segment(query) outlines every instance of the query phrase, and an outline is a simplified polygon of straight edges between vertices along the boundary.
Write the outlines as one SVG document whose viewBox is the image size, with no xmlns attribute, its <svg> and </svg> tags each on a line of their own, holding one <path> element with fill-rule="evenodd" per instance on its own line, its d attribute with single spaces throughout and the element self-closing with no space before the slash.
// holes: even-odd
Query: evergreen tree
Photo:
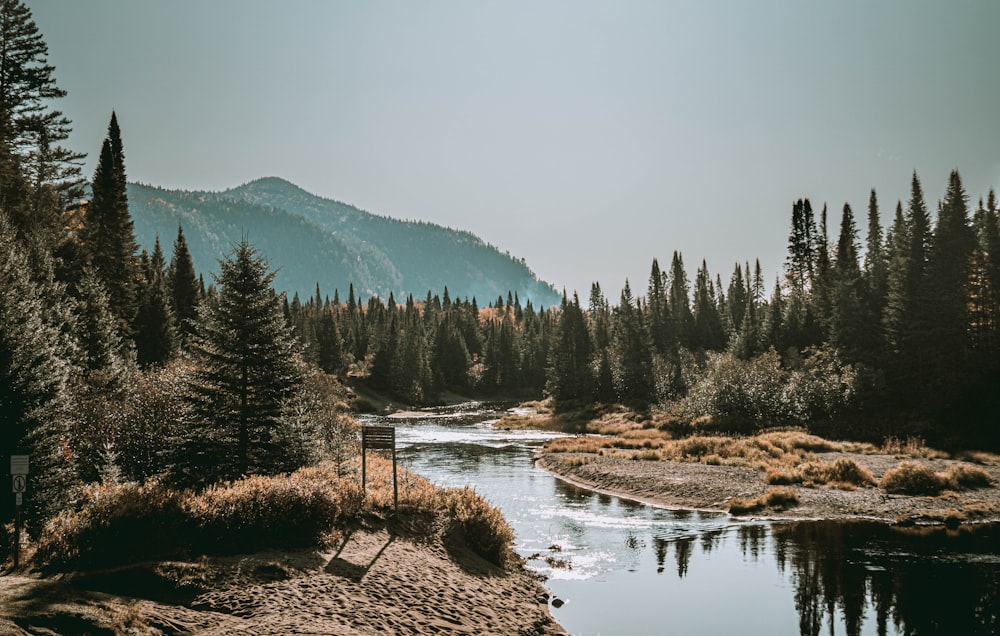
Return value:
<svg viewBox="0 0 1000 636">
<path fill-rule="evenodd" d="M 315 331 L 317 344 L 317 365 L 325 372 L 331 374 L 338 374 L 343 373 L 346 367 L 345 363 L 343 343 L 340 330 L 335 317 L 335 310 L 329 307 L 320 310 Z"/>
<path fill-rule="evenodd" d="M 858 359 L 859 354 L 858 347 L 865 332 L 868 328 L 862 308 L 861 274 L 857 251 L 857 232 L 850 204 L 844 203 L 840 232 L 831 278 L 831 304 L 829 317 L 830 333 L 830 340 L 839 351 L 852 361 Z"/>
<path fill-rule="evenodd" d="M 886 256 L 882 240 L 882 230 L 876 193 L 872 188 L 870 195 L 868 211 L 868 225 L 864 273 L 869 304 L 876 316 L 881 315 L 885 299 L 887 280 L 887 271 Z"/>
<path fill-rule="evenodd" d="M 887 284 L 886 307 L 883 321 L 885 332 L 887 349 L 894 356 L 902 355 L 906 334 L 906 322 L 912 300 L 909 296 L 907 282 L 909 269 L 908 262 L 910 251 L 909 229 L 903 212 L 902 203 L 898 201 L 893 223 L 887 237 Z"/>
<path fill-rule="evenodd" d="M 19 0 L 0 0 L 0 206 L 8 215 L 19 234 L 33 233 L 39 235 L 51 250 L 62 235 L 61 214 L 67 203 L 81 196 L 80 162 L 84 156 L 59 146 L 70 135 L 70 121 L 59 112 L 48 107 L 48 101 L 65 96 L 65 92 L 57 86 L 53 76 L 54 67 L 47 62 L 48 49 L 31 16 L 31 11 Z"/>
<path fill-rule="evenodd" d="M 266 473 L 274 470 L 274 460 L 279 454 L 273 441 L 279 428 L 283 402 L 294 394 L 301 382 L 301 371 L 296 361 L 298 345 L 283 316 L 281 297 L 276 295 L 271 285 L 275 274 L 245 238 L 220 265 L 220 274 L 214 279 L 219 286 L 218 295 L 199 306 L 197 332 L 192 349 L 197 366 L 190 387 L 194 418 L 177 447 L 175 467 L 179 481 L 199 483 L 219 478 L 231 479 L 247 473 Z"/>
<path fill-rule="evenodd" d="M 187 342 L 195 332 L 195 323 L 200 295 L 199 285 L 192 259 L 182 228 L 178 224 L 178 234 L 173 245 L 173 252 L 168 271 L 167 280 L 170 294 L 171 306 L 176 322 L 177 330 L 182 344 Z"/>
<path fill-rule="evenodd" d="M 729 286 L 726 303 L 727 310 L 726 315 L 727 319 L 727 331 L 732 334 L 738 332 L 744 320 L 744 316 L 747 307 L 748 291 L 747 292 L 748 285 L 744 278 L 742 266 L 736 262 Z"/>
<path fill-rule="evenodd" d="M 674 337 L 674 354 L 678 344 L 682 347 L 690 349 L 693 344 L 694 319 L 690 304 L 690 294 L 689 283 L 680 252 L 674 251 L 672 259 L 669 279 L 670 281 L 668 303 L 670 320 Z"/>
<path fill-rule="evenodd" d="M 886 315 L 885 319 L 887 340 L 890 354 L 890 377 L 897 396 L 905 403 L 913 403 L 912 396 L 918 395 L 922 401 L 927 395 L 925 390 L 932 379 L 926 367 L 929 332 L 928 310 L 930 306 L 927 273 L 927 265 L 931 242 L 930 222 L 918 176 L 914 173 L 911 185 L 911 195 L 903 229 L 899 224 L 901 210 L 897 208 L 897 220 L 892 227 L 893 243 L 890 247 L 890 256 Z"/>
<path fill-rule="evenodd" d="M 832 271 L 828 241 L 827 208 L 825 203 L 821 213 L 819 230 L 815 235 L 815 265 L 811 285 L 812 311 L 821 333 L 820 340 L 828 339 L 832 296 Z"/>
<path fill-rule="evenodd" d="M 715 289 L 704 259 L 697 273 L 696 278 L 694 309 L 693 346 L 697 349 L 720 351 L 725 347 L 725 336 L 715 297 Z"/>
<path fill-rule="evenodd" d="M 643 315 L 639 307 L 633 299 L 628 281 L 626 281 L 618 307 L 614 311 L 614 322 L 611 367 L 614 385 L 617 396 L 624 403 L 642 407 L 649 403 L 653 396 L 653 381 L 651 348 Z"/>
<path fill-rule="evenodd" d="M 935 370 L 935 388 L 944 402 L 949 404 L 953 392 L 959 387 L 969 354 L 969 324 L 968 317 L 970 269 L 975 243 L 969 222 L 967 198 L 958 171 L 952 171 L 933 235 L 932 247 L 929 253 L 927 272 L 928 326 L 927 361 Z"/>
<path fill-rule="evenodd" d="M 32 279 L 29 261 L 16 237 L 16 230 L 0 210 L 0 346 L 0 446 L 9 454 L 23 453 L 32 455 L 32 487 L 25 502 L 31 519 L 42 518 L 66 503 L 71 494 L 69 487 L 75 473 L 67 441 L 70 407 L 69 382 L 75 372 L 71 361 L 76 354 L 67 334 L 72 326 L 52 321 L 59 315 L 50 310 L 40 288 Z M 13 498 L 6 497 L 0 507 L 0 519 L 7 521 L 13 517 Z"/>
<path fill-rule="evenodd" d="M 131 353 L 122 337 L 116 320 L 110 310 L 107 292 L 94 270 L 88 267 L 84 269 L 79 286 L 77 308 L 76 332 L 79 345 L 79 365 L 83 370 L 89 384 L 108 390 L 120 387 L 131 364 Z"/>
<path fill-rule="evenodd" d="M 137 310 L 136 295 L 136 281 L 140 274 L 134 255 L 137 250 L 133 224 L 128 209 L 124 160 L 121 138 L 116 116 L 112 113 L 107 136 L 103 144 L 98 165 L 95 170 L 92 186 L 92 199 L 87 209 L 80 237 L 91 262 L 104 282 L 109 294 L 112 310 L 122 325 L 123 330 L 127 331 Z"/>
<path fill-rule="evenodd" d="M 553 345 L 549 353 L 548 380 L 545 388 L 557 404 L 586 399 L 592 397 L 593 381 L 591 365 L 591 342 L 585 319 L 576 293 L 572 301 L 568 300 L 564 291 L 559 321 L 556 326 Z"/>
<path fill-rule="evenodd" d="M 677 343 L 677 332 L 670 312 L 669 299 L 667 293 L 667 276 L 659 267 L 658 260 L 654 259 L 652 263 L 647 293 L 648 323 L 651 341 L 655 351 L 661 355 L 666 355 L 676 349 Z"/>
<path fill-rule="evenodd" d="M 171 357 L 177 346 L 177 336 L 166 283 L 164 258 L 158 236 L 156 238 L 153 253 L 144 269 L 142 284 L 138 291 L 138 307 L 133 329 L 137 361 L 143 368 L 164 363 Z"/>
<path fill-rule="evenodd" d="M 815 245 L 814 240 L 815 229 L 811 205 L 808 199 L 800 199 L 793 204 L 792 219 L 792 228 L 789 238 L 789 257 L 786 263 L 786 271 L 793 287 L 797 289 L 805 289 L 811 280 L 814 268 Z"/>
</svg>

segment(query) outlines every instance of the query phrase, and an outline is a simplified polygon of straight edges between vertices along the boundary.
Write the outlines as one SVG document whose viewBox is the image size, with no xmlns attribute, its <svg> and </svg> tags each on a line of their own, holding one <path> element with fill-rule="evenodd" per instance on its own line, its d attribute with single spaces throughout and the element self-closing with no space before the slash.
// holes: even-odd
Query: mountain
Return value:
<svg viewBox="0 0 1000 636">
<path fill-rule="evenodd" d="M 366 212 L 350 205 L 316 196 L 282 179 L 269 176 L 222 192 L 168 190 L 141 184 L 128 184 L 130 207 L 139 244 L 150 250 L 157 235 L 168 258 L 180 224 L 199 272 L 217 271 L 218 260 L 245 236 L 278 269 L 274 288 L 307 297 L 313 296 L 318 282 L 322 293 L 331 297 L 336 288 L 344 300 L 351 282 L 359 295 L 387 297 L 391 291 L 401 302 L 409 293 L 421 300 L 429 291 L 439 295 L 446 286 L 453 298 L 476 298 L 483 306 L 511 292 L 541 308 L 557 304 L 561 299 L 552 286 L 538 279 L 526 264 L 469 233 L 423 222 L 403 221 Z"/>
</svg>

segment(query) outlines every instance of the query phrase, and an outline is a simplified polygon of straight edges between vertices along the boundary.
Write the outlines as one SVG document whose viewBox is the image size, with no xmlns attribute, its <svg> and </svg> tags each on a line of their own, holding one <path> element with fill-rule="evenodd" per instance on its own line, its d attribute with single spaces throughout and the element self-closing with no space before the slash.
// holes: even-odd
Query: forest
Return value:
<svg viewBox="0 0 1000 636">
<path fill-rule="evenodd" d="M 83 154 L 64 148 L 72 122 L 51 103 L 63 95 L 46 60 L 47 48 L 26 7 L 5 1 L 0 31 L 0 242 L 0 445 L 14 454 L 31 454 L 31 484 L 24 507 L 31 524 L 72 506 L 79 486 L 96 481 L 136 481 L 159 477 L 179 487 L 197 487 L 250 474 L 282 474 L 348 452 L 356 434 L 343 381 L 361 383 L 413 405 L 433 404 L 448 392 L 477 397 L 550 398 L 558 410 L 616 403 L 641 411 L 666 411 L 680 433 L 703 429 L 738 432 L 790 425 L 841 438 L 919 437 L 946 446 L 1000 447 L 996 424 L 1000 408 L 1000 224 L 994 192 L 972 210 L 959 175 L 953 171 L 933 222 L 917 174 L 913 175 L 909 201 L 896 203 L 892 224 L 883 229 L 877 194 L 872 190 L 863 245 L 852 208 L 845 203 L 833 238 L 825 204 L 817 216 L 808 198 L 792 203 L 787 262 L 769 294 L 760 264 L 737 264 L 726 282 L 701 262 L 692 286 L 680 251 L 665 270 L 653 259 L 645 295 L 635 294 L 627 280 L 614 305 L 596 283 L 586 302 L 565 293 L 559 308 L 537 308 L 512 293 L 493 299 L 451 298 L 446 287 L 421 299 L 358 297 L 353 286 L 304 299 L 274 291 L 274 268 L 246 238 L 222 256 L 209 282 L 194 269 L 183 229 L 179 227 L 168 259 L 158 239 L 150 250 L 139 249 L 130 215 L 122 131 L 113 112 L 92 179 L 82 176 Z M 9 497 L 0 509 L 0 522 L 13 518 Z"/>
<path fill-rule="evenodd" d="M 561 410 L 616 402 L 641 410 L 663 410 L 676 418 L 679 430 L 708 429 L 743 433 L 766 427 L 795 426 L 843 438 L 880 440 L 889 437 L 919 437 L 941 445 L 997 447 L 1000 439 L 994 423 L 1000 410 L 997 322 L 1000 282 L 1000 228 L 994 191 L 971 212 L 959 173 L 954 171 L 933 224 L 918 175 L 913 175 L 908 203 L 896 202 L 892 225 L 883 230 L 876 191 L 871 191 L 863 246 L 851 205 L 844 204 L 836 237 L 828 228 L 827 206 L 816 215 L 808 198 L 792 203 L 787 261 L 768 294 L 760 264 L 737 263 L 726 284 L 703 263 L 696 270 L 693 289 L 680 252 L 674 252 L 666 270 L 653 260 L 645 295 L 634 294 L 627 280 L 614 306 L 595 283 L 586 304 L 565 294 L 558 310 L 538 310 L 509 294 L 480 309 L 476 302 L 429 294 L 422 301 L 370 298 L 365 306 L 349 288 L 347 302 L 317 294 L 304 302 L 294 296 L 286 311 L 309 360 L 330 374 L 360 376 L 410 403 L 429 404 L 445 389 L 465 394 L 549 396 Z"/>
</svg>

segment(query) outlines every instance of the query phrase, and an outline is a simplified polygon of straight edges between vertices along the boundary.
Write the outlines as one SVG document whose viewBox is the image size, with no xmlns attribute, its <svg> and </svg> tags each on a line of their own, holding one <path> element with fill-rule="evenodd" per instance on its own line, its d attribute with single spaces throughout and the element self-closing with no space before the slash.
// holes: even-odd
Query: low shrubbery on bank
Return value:
<svg viewBox="0 0 1000 636">
<path fill-rule="evenodd" d="M 335 539 L 339 527 L 372 514 L 383 515 L 391 511 L 393 499 L 391 462 L 372 456 L 368 463 L 368 496 L 364 497 L 353 470 L 343 478 L 332 464 L 304 468 L 287 475 L 255 476 L 211 486 L 199 491 L 174 489 L 153 478 L 142 484 L 93 484 L 85 489 L 76 506 L 47 521 L 37 542 L 34 559 L 38 565 L 58 570 L 116 565 L 138 561 L 196 555 L 245 552 L 266 548 L 322 545 Z M 513 533 L 499 511 L 470 489 L 441 489 L 417 475 L 400 468 L 399 489 L 400 512 L 407 515 L 427 515 L 439 520 L 445 532 L 460 530 L 461 536 L 476 553 L 504 568 L 517 562 L 512 549 Z"/>
</svg>

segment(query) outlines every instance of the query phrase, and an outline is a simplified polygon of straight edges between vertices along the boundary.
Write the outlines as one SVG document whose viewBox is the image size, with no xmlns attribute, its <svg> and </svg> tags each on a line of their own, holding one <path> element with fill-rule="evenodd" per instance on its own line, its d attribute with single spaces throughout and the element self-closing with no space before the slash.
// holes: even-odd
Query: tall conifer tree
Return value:
<svg viewBox="0 0 1000 636">
<path fill-rule="evenodd" d="M 178 224 L 178 233 L 173 246 L 173 251 L 167 277 L 172 309 L 175 317 L 177 329 L 182 343 L 186 342 L 194 333 L 200 293 L 199 286 L 192 258 L 182 228 Z"/>
<path fill-rule="evenodd" d="M 297 363 L 298 345 L 283 316 L 282 301 L 271 286 L 275 273 L 245 238 L 220 265 L 220 274 L 214 278 L 219 287 L 217 296 L 199 306 L 196 338 L 192 348 L 198 367 L 191 384 L 194 419 L 177 448 L 175 466 L 180 481 L 197 483 L 220 478 L 231 479 L 247 473 L 267 473 L 273 470 L 280 451 L 275 444 L 283 404 L 300 386 L 303 376 Z"/>
<path fill-rule="evenodd" d="M 136 293 L 136 281 L 140 273 L 135 257 L 137 249 L 133 223 L 128 208 L 124 159 L 121 137 L 116 115 L 112 113 L 107 136 L 102 146 L 99 162 L 94 174 L 92 185 L 92 200 L 88 206 L 80 236 L 90 260 L 104 282 L 109 294 L 112 309 L 126 334 L 137 310 Z"/>
</svg>

